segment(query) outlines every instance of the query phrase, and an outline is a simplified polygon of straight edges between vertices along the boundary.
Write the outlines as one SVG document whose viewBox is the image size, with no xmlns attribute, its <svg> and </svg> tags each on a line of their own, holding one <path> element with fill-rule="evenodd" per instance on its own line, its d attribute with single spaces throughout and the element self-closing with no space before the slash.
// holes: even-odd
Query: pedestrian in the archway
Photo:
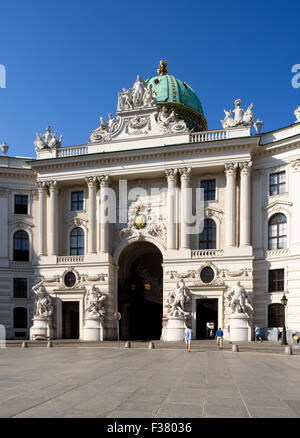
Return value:
<svg viewBox="0 0 300 438">
<path fill-rule="evenodd" d="M 223 332 L 221 328 L 219 328 L 216 333 L 215 338 L 217 342 L 218 349 L 221 349 L 222 351 L 223 345 Z"/>
<path fill-rule="evenodd" d="M 185 334 L 184 338 L 186 346 L 186 352 L 190 352 L 191 350 L 192 332 L 192 331 L 191 327 L 187 325 L 185 329 Z"/>
</svg>

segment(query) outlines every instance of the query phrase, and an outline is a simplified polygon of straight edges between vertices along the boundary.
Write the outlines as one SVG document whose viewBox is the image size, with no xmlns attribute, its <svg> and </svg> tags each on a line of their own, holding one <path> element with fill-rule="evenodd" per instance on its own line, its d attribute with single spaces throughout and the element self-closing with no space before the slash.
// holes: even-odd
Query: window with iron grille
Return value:
<svg viewBox="0 0 300 438">
<path fill-rule="evenodd" d="M 26 195 L 15 195 L 14 201 L 15 199 L 14 206 L 14 213 L 17 214 L 28 214 L 28 196 Z"/>
<path fill-rule="evenodd" d="M 204 201 L 211 200 L 215 200 L 215 197 L 216 183 L 215 179 L 211 179 L 213 180 L 205 180 L 201 181 L 201 187 L 204 191 Z"/>
<path fill-rule="evenodd" d="M 27 278 L 14 278 L 13 281 L 13 294 L 14 298 L 27 298 Z"/>
<path fill-rule="evenodd" d="M 287 192 L 286 191 L 286 171 L 270 174 L 270 187 L 269 191 L 270 195 L 274 195 Z"/>
<path fill-rule="evenodd" d="M 273 270 L 269 270 L 269 292 L 273 292 L 284 291 L 284 269 L 271 269 Z"/>
<path fill-rule="evenodd" d="M 84 192 L 82 191 L 71 192 L 71 210 L 74 211 L 83 210 L 84 204 Z"/>
</svg>

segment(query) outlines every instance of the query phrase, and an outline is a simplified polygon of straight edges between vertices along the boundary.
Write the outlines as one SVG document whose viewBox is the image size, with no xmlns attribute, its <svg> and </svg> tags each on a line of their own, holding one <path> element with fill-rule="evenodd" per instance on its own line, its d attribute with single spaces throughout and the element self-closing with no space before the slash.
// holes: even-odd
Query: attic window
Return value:
<svg viewBox="0 0 300 438">
<path fill-rule="evenodd" d="M 155 84 L 158 84 L 160 81 L 157 77 L 154 81 Z"/>
<path fill-rule="evenodd" d="M 183 83 L 184 87 L 188 90 L 188 86 L 184 81 Z"/>
</svg>

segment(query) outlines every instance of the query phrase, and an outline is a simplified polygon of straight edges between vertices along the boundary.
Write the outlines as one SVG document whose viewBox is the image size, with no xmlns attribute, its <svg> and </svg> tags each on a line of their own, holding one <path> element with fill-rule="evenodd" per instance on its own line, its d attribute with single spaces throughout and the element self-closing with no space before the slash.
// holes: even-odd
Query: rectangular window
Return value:
<svg viewBox="0 0 300 438">
<path fill-rule="evenodd" d="M 286 191 L 286 171 L 270 174 L 270 195 L 274 195 L 287 192 Z"/>
<path fill-rule="evenodd" d="M 269 270 L 269 292 L 275 292 L 284 291 L 284 269 L 272 269 L 274 270 Z"/>
<path fill-rule="evenodd" d="M 28 214 L 28 196 L 26 195 L 15 195 L 14 212 L 16 214 Z"/>
<path fill-rule="evenodd" d="M 204 191 L 204 201 L 211 200 L 215 200 L 215 195 L 216 183 L 215 179 L 211 180 L 205 180 L 201 181 L 201 187 Z"/>
<path fill-rule="evenodd" d="M 71 210 L 74 211 L 83 210 L 84 194 L 84 192 L 83 191 L 79 191 L 77 192 L 72 192 L 71 195 Z"/>
<path fill-rule="evenodd" d="M 14 278 L 13 283 L 13 294 L 14 298 L 27 298 L 27 279 L 25 278 Z"/>
</svg>

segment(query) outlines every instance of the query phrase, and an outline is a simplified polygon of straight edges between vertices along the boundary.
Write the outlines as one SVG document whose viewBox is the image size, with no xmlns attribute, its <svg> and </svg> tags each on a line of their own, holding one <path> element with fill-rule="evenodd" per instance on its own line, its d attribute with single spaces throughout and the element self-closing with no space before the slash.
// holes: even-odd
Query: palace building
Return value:
<svg viewBox="0 0 300 438">
<path fill-rule="evenodd" d="M 116 114 L 100 120 L 100 126 L 89 133 L 86 145 L 63 147 L 61 137 L 48 126 L 44 134 L 36 134 L 35 144 L 36 158 L 10 157 L 6 143 L 1 144 L 0 167 L 0 324 L 5 325 L 7 339 L 29 339 L 34 318 L 45 317 L 53 339 L 92 339 L 87 335 L 92 319 L 101 321 L 101 340 L 111 340 L 117 337 L 116 312 L 120 313 L 120 339 L 160 340 L 164 323 L 167 319 L 166 300 L 182 278 L 189 292 L 189 317 L 195 339 L 208 338 L 219 326 L 223 329 L 225 339 L 230 339 L 228 293 L 237 283 L 246 289 L 253 310 L 249 314 L 249 333 L 255 325 L 261 326 L 266 339 L 277 339 L 285 324 L 289 332 L 300 331 L 300 184 L 300 106 L 291 116 L 291 125 L 269 132 L 261 133 L 263 121 L 254 118 L 250 101 L 243 111 L 241 99 L 235 99 L 233 111 L 226 111 L 221 129 L 208 130 L 205 112 L 197 95 L 189 85 L 168 73 L 166 62 L 161 60 L 157 75 L 144 81 L 139 75 L 132 87 L 119 92 Z M 202 228 L 194 231 L 186 219 L 188 208 L 195 215 L 199 194 L 202 194 Z M 101 302 L 101 307 L 93 307 L 93 293 Z M 288 300 L 286 308 L 280 303 L 284 293 Z M 43 326 L 38 324 L 34 334 L 38 335 Z M 94 316 L 87 323 L 87 311 Z"/>
</svg>

